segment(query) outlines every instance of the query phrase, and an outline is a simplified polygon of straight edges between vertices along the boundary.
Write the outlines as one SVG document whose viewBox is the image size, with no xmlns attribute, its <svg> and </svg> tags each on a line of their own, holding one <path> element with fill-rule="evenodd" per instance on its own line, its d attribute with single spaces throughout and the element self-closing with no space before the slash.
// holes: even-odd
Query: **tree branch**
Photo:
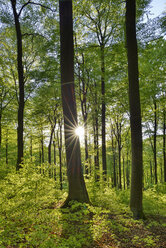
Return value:
<svg viewBox="0 0 166 248">
<path fill-rule="evenodd" d="M 49 7 L 39 3 L 31 2 L 31 0 L 30 0 L 22 6 L 18 14 L 18 18 L 20 16 L 22 11 L 27 5 L 31 4 L 36 5 L 42 7 L 46 9 L 48 9 L 53 12 L 55 12 Z"/>
</svg>

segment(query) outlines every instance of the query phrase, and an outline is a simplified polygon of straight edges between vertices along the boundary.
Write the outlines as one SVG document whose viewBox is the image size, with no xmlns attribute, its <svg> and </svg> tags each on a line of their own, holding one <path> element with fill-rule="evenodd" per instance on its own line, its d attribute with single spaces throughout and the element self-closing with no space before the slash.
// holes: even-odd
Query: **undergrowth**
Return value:
<svg viewBox="0 0 166 248">
<path fill-rule="evenodd" d="M 63 209 L 59 208 L 60 204 L 64 201 L 67 195 L 65 190 L 59 190 L 59 183 L 54 180 L 49 178 L 49 173 L 41 174 L 40 169 L 32 164 L 25 164 L 19 172 L 11 172 L 5 175 L 0 181 L 0 248 L 19 248 L 23 247 L 28 248 L 36 247 L 45 248 L 59 248 L 114 247 L 164 247 L 166 243 L 161 230 L 166 230 L 165 220 L 166 218 L 166 208 L 165 185 L 163 184 L 144 191 L 144 198 L 143 202 L 145 215 L 147 216 L 147 220 L 133 220 L 129 207 L 129 190 L 124 191 L 113 189 L 104 185 L 100 186 L 95 184 L 91 178 L 86 182 L 92 205 L 83 204 L 76 202 L 72 202 L 70 208 Z"/>
</svg>

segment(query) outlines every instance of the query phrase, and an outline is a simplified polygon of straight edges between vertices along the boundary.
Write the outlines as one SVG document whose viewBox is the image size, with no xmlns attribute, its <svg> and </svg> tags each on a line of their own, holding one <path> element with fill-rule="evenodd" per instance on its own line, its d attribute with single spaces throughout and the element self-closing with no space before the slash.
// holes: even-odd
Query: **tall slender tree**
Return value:
<svg viewBox="0 0 166 248">
<path fill-rule="evenodd" d="M 23 157 L 23 128 L 24 108 L 25 104 L 24 95 L 24 85 L 25 87 L 24 74 L 23 63 L 22 59 L 23 57 L 22 40 L 22 36 L 20 23 L 19 19 L 21 12 L 17 13 L 17 11 L 16 7 L 17 1 L 15 0 L 11 0 L 11 2 L 13 13 L 15 24 L 16 33 L 17 41 L 17 65 L 18 75 L 19 87 L 19 91 L 18 106 L 19 104 L 18 111 L 18 118 L 17 137 L 17 144 L 18 148 L 17 157 L 17 162 L 16 169 L 18 170 L 20 169 Z"/>
<path fill-rule="evenodd" d="M 132 163 L 131 187 L 130 203 L 130 207 L 134 218 L 143 218 L 142 197 L 142 183 L 143 169 L 142 146 L 142 133 L 141 116 L 140 97 L 139 92 L 139 88 L 138 57 L 137 45 L 136 32 L 136 0 L 126 0 L 126 34 L 127 48 L 128 68 L 129 90 L 129 96 L 130 114 L 131 136 Z"/>
<path fill-rule="evenodd" d="M 103 175 L 103 179 L 106 180 L 107 172 L 107 167 L 106 144 L 106 69 L 107 69 L 105 60 L 106 54 L 106 50 L 107 46 L 112 44 L 115 40 L 115 34 L 117 31 L 117 26 L 118 26 L 116 17 L 117 11 L 116 6 L 113 1 L 109 0 L 102 1 L 102 0 L 97 1 L 95 0 L 91 1 L 85 0 L 87 1 L 79 1 L 80 7 L 80 11 L 83 16 L 81 19 L 86 20 L 85 26 L 90 30 L 89 40 L 91 40 L 91 37 L 96 36 L 97 40 L 97 47 L 99 47 L 100 57 L 100 64 L 101 86 L 101 127 L 102 149 L 102 163 Z M 119 6 L 119 11 L 121 8 Z M 120 17 L 118 20 L 119 21 Z M 116 23 L 115 21 L 116 18 Z M 93 45 L 94 47 L 94 42 Z"/>
<path fill-rule="evenodd" d="M 75 95 L 74 80 L 74 56 L 73 33 L 73 28 L 72 5 L 72 0 L 59 0 L 60 22 L 60 42 L 61 46 L 60 50 L 61 58 L 61 89 L 63 110 L 64 120 L 65 142 L 66 150 L 67 170 L 69 187 L 69 191 L 68 196 L 62 207 L 68 206 L 68 203 L 72 200 L 76 200 L 82 202 L 89 202 L 89 199 L 84 180 L 82 168 L 81 163 L 81 158 L 79 138 L 75 135 L 75 129 L 77 126 L 77 116 Z"/>
<path fill-rule="evenodd" d="M 166 182 L 166 150 L 165 152 L 166 144 L 166 113 L 165 108 L 164 106 L 163 113 L 163 157 L 164 171 L 164 182 Z"/>
</svg>

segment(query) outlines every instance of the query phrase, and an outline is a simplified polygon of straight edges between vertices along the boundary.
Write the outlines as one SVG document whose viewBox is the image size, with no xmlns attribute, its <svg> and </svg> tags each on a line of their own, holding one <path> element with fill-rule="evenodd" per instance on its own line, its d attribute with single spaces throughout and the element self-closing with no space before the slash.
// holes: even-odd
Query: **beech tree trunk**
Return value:
<svg viewBox="0 0 166 248">
<path fill-rule="evenodd" d="M 120 124 L 117 120 L 116 125 L 117 132 L 116 135 L 118 146 L 118 154 L 119 168 L 119 189 L 122 189 L 122 183 L 121 168 L 121 152 L 122 148 L 121 143 L 121 122 Z"/>
<path fill-rule="evenodd" d="M 51 148 L 52 142 L 54 131 L 56 124 L 56 119 L 55 122 L 53 126 L 51 126 L 51 130 L 49 143 L 48 148 L 48 162 L 50 165 L 52 161 L 51 158 Z"/>
<path fill-rule="evenodd" d="M 6 135 L 6 163 L 8 166 L 8 130 L 7 128 Z"/>
<path fill-rule="evenodd" d="M 32 143 L 33 139 L 32 138 L 32 134 L 30 137 L 30 151 L 31 163 L 32 161 L 33 151 L 33 147 Z"/>
<path fill-rule="evenodd" d="M 127 155 L 127 165 L 126 172 L 126 176 L 127 190 L 129 188 L 130 184 L 130 171 L 129 166 L 128 153 Z"/>
<path fill-rule="evenodd" d="M 165 109 L 164 107 L 163 114 L 163 156 L 164 170 L 164 182 L 166 182 L 166 118 Z"/>
<path fill-rule="evenodd" d="M 126 34 L 127 48 L 128 68 L 129 90 L 129 95 L 130 115 L 131 137 L 132 162 L 131 188 L 130 201 L 130 207 L 133 214 L 134 218 L 138 218 L 138 219 L 143 217 L 142 198 L 142 185 L 143 169 L 142 146 L 142 133 L 141 114 L 140 97 L 139 93 L 139 89 L 138 58 L 137 46 L 136 33 L 136 0 L 126 0 Z"/>
<path fill-rule="evenodd" d="M 100 45 L 101 53 L 101 85 L 102 101 L 102 158 L 103 172 L 104 180 L 106 180 L 107 171 L 106 158 L 106 135 L 105 118 L 106 109 L 105 98 L 105 69 L 104 52 L 104 45 L 102 44 Z"/>
<path fill-rule="evenodd" d="M 155 183 L 156 185 L 158 181 L 157 170 L 157 148 L 156 144 L 157 140 L 157 107 L 156 100 L 154 100 L 154 128 L 153 143 L 154 141 L 153 145 L 154 144 L 153 146 L 154 150 L 153 148 L 154 158 L 154 169 L 155 179 Z"/>
<path fill-rule="evenodd" d="M 112 145 L 112 149 L 113 163 L 113 186 L 116 187 L 117 186 L 116 177 L 116 140 L 114 143 L 113 129 L 111 132 Z"/>
<path fill-rule="evenodd" d="M 100 179 L 99 172 L 99 133 L 98 129 L 99 131 L 98 116 L 98 112 L 97 105 L 98 107 L 97 98 L 97 88 L 96 81 L 94 82 L 95 92 L 95 97 L 94 95 L 95 103 L 95 108 L 93 118 L 93 124 L 94 140 L 94 157 L 95 173 L 95 180 L 97 183 Z"/>
<path fill-rule="evenodd" d="M 2 116 L 0 111 L 0 160 L 1 158 L 1 150 L 2 136 Z"/>
<path fill-rule="evenodd" d="M 45 162 L 44 155 L 44 141 L 43 132 L 42 130 L 41 139 L 41 157 L 42 159 L 41 160 L 43 164 Z"/>
<path fill-rule="evenodd" d="M 84 135 L 85 149 L 85 159 L 86 163 L 85 170 L 86 175 L 88 175 L 89 171 L 88 165 L 89 163 L 88 147 L 88 140 L 87 125 L 87 113 L 84 117 Z"/>
<path fill-rule="evenodd" d="M 21 164 L 23 161 L 23 132 L 24 126 L 23 128 L 24 110 L 24 104 L 25 106 L 24 97 L 24 74 L 22 58 L 23 53 L 22 48 L 22 36 L 20 24 L 19 20 L 19 16 L 16 10 L 16 0 L 11 0 L 11 3 L 14 17 L 16 33 L 17 41 L 17 67 L 18 75 L 19 87 L 18 112 L 18 118 L 17 137 L 17 149 L 18 147 L 17 156 L 17 161 L 16 170 L 18 170 L 22 167 Z"/>
<path fill-rule="evenodd" d="M 150 160 L 150 173 L 151 181 L 151 185 L 153 182 L 153 175 L 152 164 Z"/>
<path fill-rule="evenodd" d="M 88 175 L 88 164 L 89 160 L 88 149 L 88 143 L 87 126 L 87 120 L 88 116 L 87 107 L 87 97 L 88 83 L 85 78 L 85 69 L 84 54 L 82 54 L 82 63 L 78 62 L 80 61 L 77 62 L 79 66 L 79 91 L 81 106 L 82 113 L 84 125 L 84 133 L 85 151 L 85 174 Z M 81 63 L 82 65 L 82 77 L 81 74 Z"/>
<path fill-rule="evenodd" d="M 123 179 L 124 191 L 125 189 L 125 183 L 126 185 L 125 180 L 125 160 L 123 155 Z"/>
<path fill-rule="evenodd" d="M 54 174 L 53 172 L 54 176 L 55 182 L 56 180 L 56 150 L 55 137 L 55 129 L 54 131 L 54 138 L 53 142 L 54 152 Z"/>
<path fill-rule="evenodd" d="M 69 189 L 68 196 L 62 207 L 66 207 L 71 200 L 76 200 L 80 202 L 89 202 L 89 199 L 84 180 L 82 168 L 81 163 L 81 158 L 79 138 L 75 134 L 75 129 L 77 126 L 77 116 L 75 95 L 74 82 L 74 57 L 73 34 L 73 29 L 72 6 L 72 0 L 59 0 L 60 20 L 60 40 L 61 46 L 60 50 L 61 56 L 61 86 L 62 100 L 64 120 L 65 142 L 66 150 L 67 172 L 69 185 Z"/>
<path fill-rule="evenodd" d="M 60 177 L 60 190 L 62 190 L 62 120 L 60 120 L 59 123 L 59 130 L 57 132 L 58 149 L 59 151 L 59 165 L 60 169 L 59 173 Z M 59 131 L 59 135 L 58 133 Z"/>
</svg>

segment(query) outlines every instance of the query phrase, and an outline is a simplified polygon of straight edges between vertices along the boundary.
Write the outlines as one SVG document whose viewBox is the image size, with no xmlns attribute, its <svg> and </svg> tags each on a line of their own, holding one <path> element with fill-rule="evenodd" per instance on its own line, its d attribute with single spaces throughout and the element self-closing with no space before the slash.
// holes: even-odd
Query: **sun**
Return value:
<svg viewBox="0 0 166 248">
<path fill-rule="evenodd" d="M 80 126 L 78 126 L 75 130 L 75 134 L 79 137 L 80 141 L 83 141 L 84 137 L 84 127 Z"/>
</svg>

